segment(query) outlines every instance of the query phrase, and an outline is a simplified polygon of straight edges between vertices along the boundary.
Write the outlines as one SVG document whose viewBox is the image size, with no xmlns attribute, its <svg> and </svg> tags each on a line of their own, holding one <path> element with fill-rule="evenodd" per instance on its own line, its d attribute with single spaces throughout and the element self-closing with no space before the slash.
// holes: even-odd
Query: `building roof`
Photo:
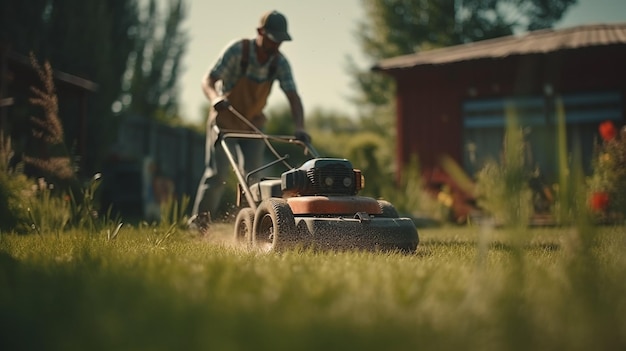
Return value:
<svg viewBox="0 0 626 351">
<path fill-rule="evenodd" d="M 538 30 L 521 35 L 514 35 L 437 49 L 380 60 L 372 69 L 375 70 L 384 71 L 409 68 L 427 65 L 439 65 L 472 60 L 491 58 L 503 58 L 511 56 L 533 54 L 544 54 L 564 50 L 598 46 L 619 45 L 626 45 L 626 23 L 617 23 L 613 24 L 600 24 L 586 25 L 557 30 L 553 29 Z"/>
</svg>

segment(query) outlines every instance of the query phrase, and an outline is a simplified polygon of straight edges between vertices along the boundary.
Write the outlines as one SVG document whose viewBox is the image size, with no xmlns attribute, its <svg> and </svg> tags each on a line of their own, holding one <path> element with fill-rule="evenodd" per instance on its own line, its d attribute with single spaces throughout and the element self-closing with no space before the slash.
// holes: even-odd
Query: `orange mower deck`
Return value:
<svg viewBox="0 0 626 351">
<path fill-rule="evenodd" d="M 375 199 L 361 196 L 306 196 L 304 197 L 293 197 L 286 199 L 294 215 L 353 215 L 357 213 L 366 213 L 372 215 L 378 215 L 383 213 L 379 204 Z"/>
</svg>

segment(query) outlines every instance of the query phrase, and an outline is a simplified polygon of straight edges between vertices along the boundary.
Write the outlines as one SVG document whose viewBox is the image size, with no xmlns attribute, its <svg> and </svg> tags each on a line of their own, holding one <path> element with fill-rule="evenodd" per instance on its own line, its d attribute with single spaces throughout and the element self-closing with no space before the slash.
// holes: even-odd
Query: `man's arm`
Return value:
<svg viewBox="0 0 626 351">
<path fill-rule="evenodd" d="M 202 88 L 205 95 L 209 100 L 215 110 L 219 112 L 223 111 L 229 108 L 230 105 L 228 101 L 225 96 L 221 96 L 215 86 L 216 82 L 220 79 L 208 74 L 202 82 Z"/>
<path fill-rule="evenodd" d="M 219 95 L 215 87 L 215 85 L 217 81 L 217 79 L 213 77 L 208 73 L 207 74 L 202 81 L 202 89 L 205 95 L 211 103 L 215 102 Z"/>
<path fill-rule="evenodd" d="M 300 98 L 297 92 L 294 91 L 290 92 L 285 92 L 290 105 L 292 117 L 294 121 L 295 127 L 296 132 L 303 131 L 305 130 L 304 125 L 304 115 L 303 106 Z"/>
<path fill-rule="evenodd" d="M 225 48 L 218 58 L 215 64 L 210 68 L 202 79 L 201 86 L 204 94 L 211 103 L 214 106 L 226 97 L 221 97 L 221 93 L 219 86 L 216 88 L 217 82 L 227 77 L 232 76 L 238 67 L 239 67 L 240 61 L 242 41 L 238 40 L 231 43 Z"/>
</svg>

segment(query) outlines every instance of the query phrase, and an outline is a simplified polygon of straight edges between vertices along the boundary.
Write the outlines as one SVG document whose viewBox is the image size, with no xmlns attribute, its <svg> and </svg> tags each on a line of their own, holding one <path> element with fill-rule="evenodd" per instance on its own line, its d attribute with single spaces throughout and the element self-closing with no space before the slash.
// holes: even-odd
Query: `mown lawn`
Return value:
<svg viewBox="0 0 626 351">
<path fill-rule="evenodd" d="M 0 235 L 0 350 L 316 350 L 327 349 L 382 350 L 428 349 L 433 350 L 614 350 L 626 348 L 626 262 L 623 252 L 626 245 L 626 228 L 619 226 L 509 230 L 478 227 L 420 228 L 421 243 L 416 254 L 347 252 L 289 252 L 282 254 L 266 254 L 234 246 L 230 241 L 232 225 L 214 225 L 210 240 L 180 230 L 168 236 L 166 227 L 123 228 L 116 238 L 76 232 L 25 236 Z"/>
</svg>

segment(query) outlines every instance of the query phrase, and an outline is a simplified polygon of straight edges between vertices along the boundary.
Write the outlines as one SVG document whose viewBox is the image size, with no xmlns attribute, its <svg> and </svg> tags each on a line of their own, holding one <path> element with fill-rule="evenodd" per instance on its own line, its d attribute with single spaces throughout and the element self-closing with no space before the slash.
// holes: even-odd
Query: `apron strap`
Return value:
<svg viewBox="0 0 626 351">
<path fill-rule="evenodd" d="M 242 55 L 240 65 L 243 75 L 245 75 L 247 70 L 247 67 L 249 62 L 250 40 L 248 39 L 243 39 L 242 42 Z"/>
<path fill-rule="evenodd" d="M 242 39 L 242 55 L 240 63 L 241 70 L 243 75 L 245 76 L 249 62 L 250 43 L 250 39 Z M 268 76 L 268 80 L 274 80 L 277 70 L 279 57 L 281 54 L 279 51 L 272 59 L 269 69 Z"/>
</svg>

